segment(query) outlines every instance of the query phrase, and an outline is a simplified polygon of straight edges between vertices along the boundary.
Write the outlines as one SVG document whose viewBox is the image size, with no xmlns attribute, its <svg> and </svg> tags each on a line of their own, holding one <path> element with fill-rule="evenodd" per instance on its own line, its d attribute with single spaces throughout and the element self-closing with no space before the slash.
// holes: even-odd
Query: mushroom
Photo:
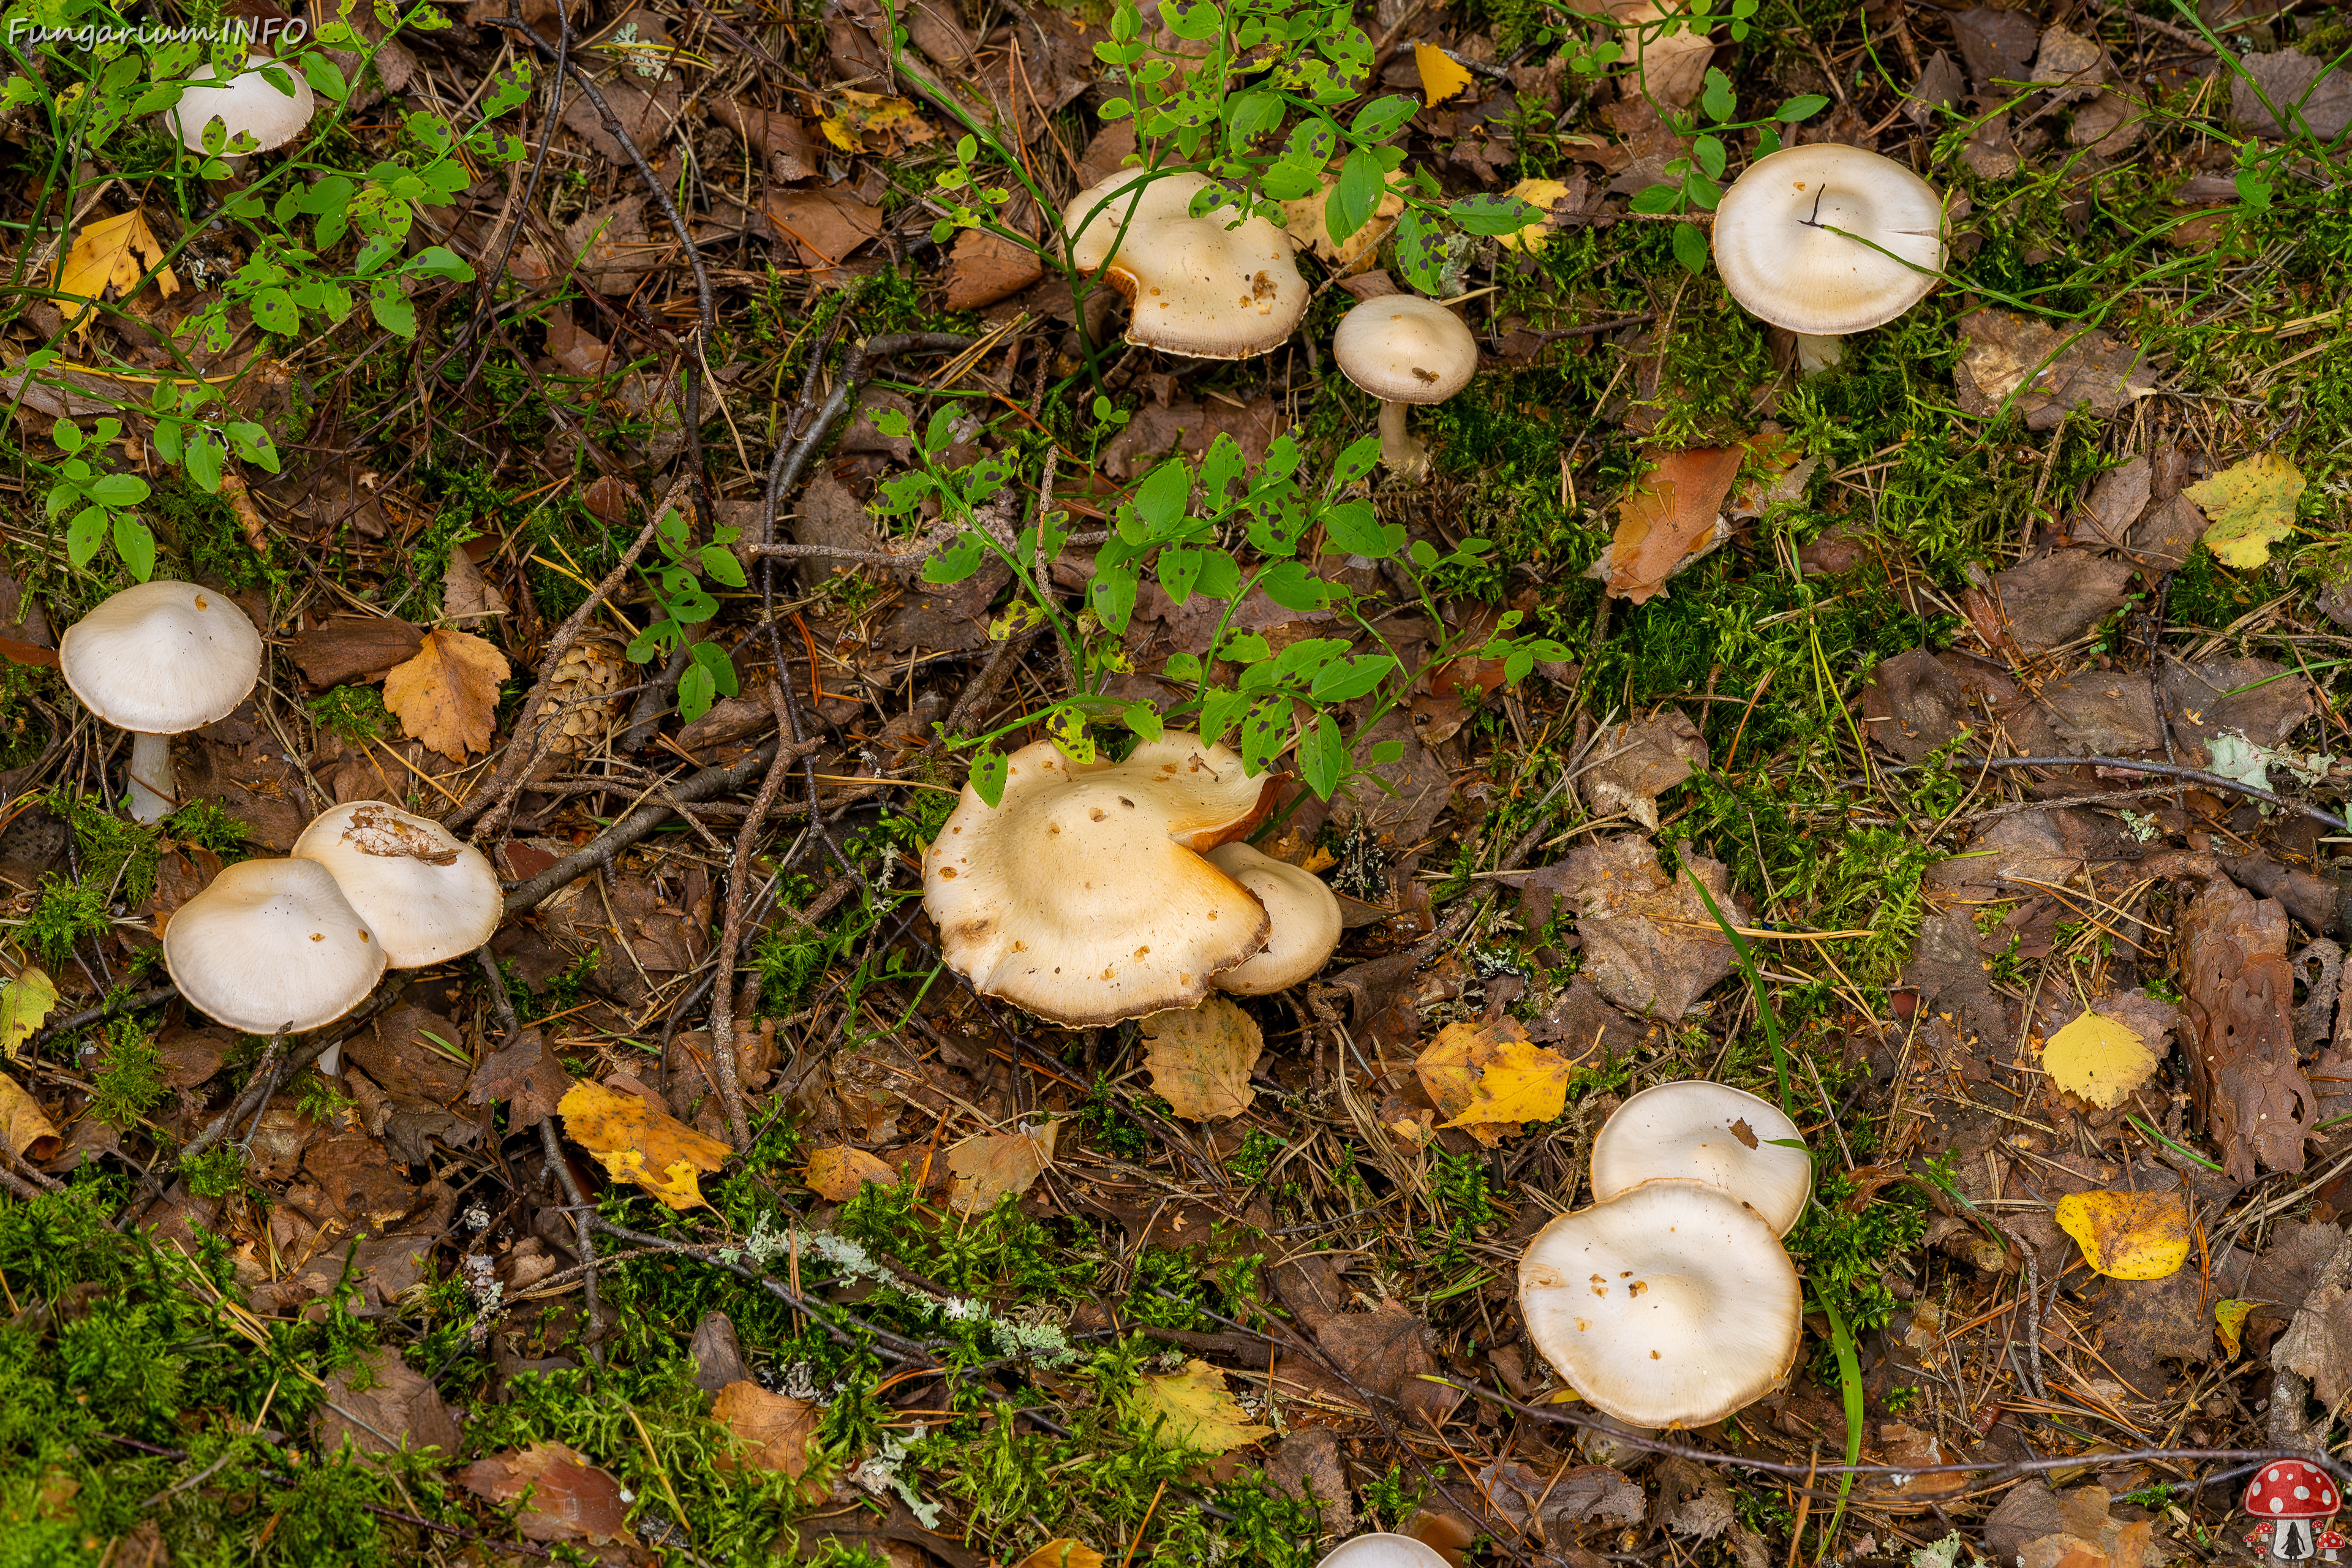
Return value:
<svg viewBox="0 0 2352 1568">
<path fill-rule="evenodd" d="M 1048 740 L 1012 753 L 1000 802 L 991 808 L 970 784 L 923 858 L 924 904 L 940 932 L 944 960 L 980 991 L 1068 1026 L 1105 1025 L 1201 1002 L 1214 974 L 1240 964 L 1265 947 L 1271 922 L 1259 900 L 1201 853 L 1255 825 L 1266 782 L 1247 777 L 1238 754 L 1190 734 L 1171 732 L 1139 746 L 1124 763 L 1072 763 Z"/>
<path fill-rule="evenodd" d="M 1392 293 L 1359 302 L 1340 321 L 1332 341 L 1333 356 L 1343 374 L 1360 388 L 1381 400 L 1380 428 L 1382 462 L 1406 479 L 1419 479 L 1430 467 L 1427 447 L 1407 431 L 1409 405 L 1442 403 L 1465 387 L 1477 365 L 1478 351 L 1474 336 L 1452 310 L 1420 296 Z"/>
<path fill-rule="evenodd" d="M 1375 1532 L 1356 1537 L 1340 1544 L 1319 1561 L 1316 1568 L 1447 1568 L 1451 1560 L 1417 1538 L 1399 1533 Z"/>
<path fill-rule="evenodd" d="M 223 1024 L 253 1034 L 294 1033 L 319 1027 L 348 1013 L 367 996 L 386 968 L 385 952 L 324 866 L 307 858 L 248 860 L 226 868 L 205 889 L 173 910 L 164 927 L 163 947 L 171 979 L 190 1004 Z"/>
<path fill-rule="evenodd" d="M 58 650 L 61 673 L 75 694 L 98 719 L 134 734 L 128 775 L 131 814 L 140 823 L 160 822 L 177 802 L 169 737 L 222 720 L 241 703 L 258 679 L 262 653 L 261 637 L 245 614 L 224 594 L 182 581 L 158 580 L 134 585 L 105 600 L 64 634 Z"/>
<path fill-rule="evenodd" d="M 1844 335 L 1879 326 L 1903 314 L 1937 285 L 1943 263 L 1943 206 L 1936 191 L 1908 167 L 1875 153 L 1833 142 L 1782 149 L 1752 163 L 1721 197 L 1713 224 L 1713 255 L 1729 294 L 1752 314 L 1796 334 L 1801 369 L 1809 375 L 1840 363 Z"/>
<path fill-rule="evenodd" d="M 2342 1501 L 2331 1475 L 2322 1468 L 2299 1459 L 2279 1459 L 2263 1466 L 2249 1483 L 2241 1503 L 2244 1510 L 2262 1521 L 2262 1526 L 2243 1539 L 2272 1563 L 2305 1562 L 2324 1549 L 2315 1536 L 2317 1522 L 2336 1515 Z"/>
<path fill-rule="evenodd" d="M 1260 216 L 1241 220 L 1234 206 L 1222 205 L 1197 218 L 1190 216 L 1192 198 L 1211 182 L 1192 173 L 1154 177 L 1145 171 L 1123 170 L 1079 193 L 1064 209 L 1065 229 L 1074 233 L 1073 257 L 1081 272 L 1101 272 L 1131 306 L 1126 342 L 1199 359 L 1233 360 L 1266 353 L 1287 339 L 1304 315 L 1309 297 L 1285 232 Z"/>
<path fill-rule="evenodd" d="M 204 132 L 212 120 L 222 121 L 230 151 L 226 155 L 234 169 L 243 157 L 234 148 L 239 135 L 249 136 L 254 143 L 245 153 L 269 151 L 288 143 L 299 134 L 313 116 L 316 99 L 299 69 L 257 55 L 248 61 L 248 68 L 222 85 L 210 63 L 199 66 L 187 77 L 181 103 L 165 112 L 166 122 L 185 149 L 201 156 L 206 153 Z M 271 66 L 291 81 L 291 94 L 282 90 L 263 70 Z"/>
<path fill-rule="evenodd" d="M 1662 1179 L 1550 1221 L 1530 1244 L 1520 1265 L 1519 1294 L 1528 1330 L 1544 1356 L 1592 1406 L 1638 1427 L 1702 1426 L 1736 1412 L 1767 1393 L 1789 1371 L 1799 1347 L 1801 1315 L 1799 1277 L 1775 1234 L 1756 1212 L 1727 1193 L 1695 1180 Z"/>
<path fill-rule="evenodd" d="M 415 969 L 470 952 L 490 939 L 504 913 L 504 893 L 488 858 L 437 823 L 378 801 L 363 800 L 339 805 L 315 818 L 294 844 L 290 855 L 326 866 L 354 909 L 375 932 L 392 969 Z"/>
<path fill-rule="evenodd" d="M 1656 1084 L 1632 1096 L 1611 1116 L 1593 1142 L 1591 1181 L 1595 1201 L 1606 1201 L 1656 1178 L 1688 1178 L 1723 1189 L 1753 1208 L 1783 1237 L 1801 1215 L 1810 1192 L 1812 1162 L 1803 1148 L 1797 1125 L 1767 1100 L 1729 1086 L 1704 1080 L 1684 1080 Z"/>
<path fill-rule="evenodd" d="M 1269 858 L 1244 843 L 1234 840 L 1210 850 L 1205 858 L 1257 898 L 1266 910 L 1272 926 L 1264 951 L 1214 977 L 1213 984 L 1229 994 L 1266 995 L 1301 983 L 1320 970 L 1337 945 L 1342 928 L 1341 912 L 1336 898 L 1322 879 L 1300 868 Z"/>
</svg>

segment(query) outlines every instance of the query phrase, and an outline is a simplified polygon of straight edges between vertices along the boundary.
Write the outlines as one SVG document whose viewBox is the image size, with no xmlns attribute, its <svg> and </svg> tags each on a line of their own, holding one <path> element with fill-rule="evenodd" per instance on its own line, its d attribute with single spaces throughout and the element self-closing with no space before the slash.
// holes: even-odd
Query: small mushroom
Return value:
<svg viewBox="0 0 2352 1568">
<path fill-rule="evenodd" d="M 1730 295 L 1755 316 L 1797 334 L 1800 366 L 1809 375 L 1838 363 L 1844 336 L 1881 325 L 1905 313 L 1939 282 L 1944 256 L 1942 204 L 1936 191 L 1908 167 L 1880 155 L 1841 143 L 1821 142 L 1782 149 L 1753 163 L 1723 195 L 1714 217 L 1712 247 L 1716 262 Z"/>
<path fill-rule="evenodd" d="M 225 868 L 206 888 L 173 911 L 163 930 L 163 952 L 171 979 L 190 1004 L 219 1022 L 249 1033 L 299 1032 L 318 1027 L 347 1014 L 368 995 L 387 967 L 383 947 L 324 866 L 306 858 L 247 860 Z"/>
<path fill-rule="evenodd" d="M 1266 856 L 1239 840 L 1209 850 L 1206 858 L 1255 895 L 1266 910 L 1272 927 L 1262 952 L 1214 977 L 1213 984 L 1230 994 L 1266 995 L 1301 983 L 1319 971 L 1335 949 L 1342 930 L 1342 915 L 1336 898 L 1322 879 L 1302 868 Z"/>
<path fill-rule="evenodd" d="M 1721 1188 L 1754 1209 L 1783 1237 L 1801 1215 L 1811 1187 L 1811 1162 L 1803 1147 L 1797 1125 L 1767 1100 L 1729 1086 L 1704 1080 L 1682 1080 L 1654 1085 L 1628 1098 L 1610 1118 L 1595 1139 L 1591 1157 L 1591 1183 L 1595 1201 L 1606 1201 L 1656 1178 L 1688 1178 Z"/>
<path fill-rule="evenodd" d="M 1442 403 L 1464 389 L 1477 366 L 1478 352 L 1475 337 L 1452 310 L 1417 295 L 1395 294 L 1376 297 L 1359 303 L 1341 320 L 1333 338 L 1333 357 L 1344 374 L 1357 386 L 1381 400 L 1380 428 L 1382 462 L 1403 479 L 1418 479 L 1427 471 L 1430 460 L 1425 445 L 1407 432 L 1409 406 Z"/>
<path fill-rule="evenodd" d="M 504 913 L 504 895 L 495 871 L 483 855 L 436 822 L 378 801 L 356 801 L 331 809 L 314 819 L 294 844 L 290 855 L 326 866 L 355 910 L 376 933 L 392 969 L 415 969 L 470 952 L 490 939 Z"/>
<path fill-rule="evenodd" d="M 1789 1371 L 1800 1345 L 1801 1292 L 1796 1270 L 1771 1228 L 1754 1210 L 1722 1190 L 1694 1180 L 1661 1179 L 1551 1221 L 1530 1243 L 1520 1266 L 1520 1300 L 1528 1331 L 1544 1356 L 1592 1406 L 1638 1427 L 1700 1426 L 1723 1418 L 1761 1397 Z"/>
<path fill-rule="evenodd" d="M 128 775 L 131 815 L 141 823 L 157 823 L 177 805 L 169 737 L 226 718 L 255 687 L 263 658 L 260 636 L 246 615 L 224 594 L 184 582 L 159 580 L 135 585 L 105 600 L 64 634 L 58 648 L 61 672 L 77 697 L 100 720 L 134 734 Z"/>
<path fill-rule="evenodd" d="M 210 63 L 197 67 L 187 78 L 180 103 L 165 112 L 166 123 L 188 152 L 205 154 L 205 130 L 213 120 L 222 121 L 230 153 L 226 154 L 232 168 L 238 167 L 243 156 L 233 150 L 239 135 L 250 136 L 254 144 L 246 153 L 270 151 L 294 140 L 310 121 L 316 106 L 313 91 L 299 68 L 257 55 L 248 61 L 248 68 L 222 85 Z M 290 82 L 292 92 L 284 91 L 265 74 L 264 67 L 273 68 Z"/>
<path fill-rule="evenodd" d="M 2327 1548 L 2319 1537 L 2318 1522 L 2336 1514 L 2342 1500 L 2332 1476 L 2303 1459 L 2280 1459 L 2263 1465 L 2251 1480 L 2242 1500 L 2242 1508 L 2263 1523 L 2243 1539 L 2273 1564 L 2307 1562 Z M 2334 1546 L 2341 1551 L 2341 1539 Z"/>
<path fill-rule="evenodd" d="M 1355 1537 L 1340 1544 L 1319 1561 L 1316 1568 L 1449 1568 L 1450 1559 L 1413 1536 L 1377 1531 Z"/>
<path fill-rule="evenodd" d="M 1074 233 L 1074 258 L 1081 272 L 1100 272 L 1130 305 L 1126 342 L 1199 359 L 1233 360 L 1267 353 L 1288 338 L 1304 315 L 1309 296 L 1286 233 L 1260 216 L 1240 220 L 1236 208 L 1222 205 L 1197 218 L 1189 215 L 1192 200 L 1210 181 L 1191 172 L 1153 178 L 1139 191 L 1129 189 L 1150 176 L 1141 171 L 1124 169 L 1080 193 L 1065 207 L 1064 226 Z"/>
<path fill-rule="evenodd" d="M 1103 1025 L 1200 1003 L 1216 973 L 1240 964 L 1265 947 L 1271 921 L 1258 899 L 1202 854 L 1255 823 L 1268 781 L 1246 777 L 1240 756 L 1192 735 L 1171 732 L 1139 746 L 1124 763 L 1073 763 L 1047 740 L 1012 753 L 999 805 L 991 808 L 970 784 L 923 858 L 924 905 L 940 931 L 942 955 L 980 991 L 1071 1027 Z"/>
</svg>

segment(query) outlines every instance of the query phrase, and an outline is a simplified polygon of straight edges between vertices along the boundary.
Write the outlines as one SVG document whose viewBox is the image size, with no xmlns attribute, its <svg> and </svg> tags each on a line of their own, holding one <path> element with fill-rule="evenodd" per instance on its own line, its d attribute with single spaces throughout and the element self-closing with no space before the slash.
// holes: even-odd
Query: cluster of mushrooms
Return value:
<svg viewBox="0 0 2352 1568">
<path fill-rule="evenodd" d="M 1753 163 L 1724 195 L 1713 219 L 1713 252 L 1728 293 L 1758 318 L 1794 333 L 1800 367 L 1809 375 L 1838 363 L 1843 337 L 1894 321 L 1927 294 L 1939 279 L 1944 250 L 1942 202 L 1934 189 L 1906 165 L 1863 149 L 1827 142 L 1782 149 Z M 1158 176 L 1130 168 L 1085 189 L 1064 208 L 1076 266 L 1102 276 L 1129 302 L 1129 343 L 1203 360 L 1242 359 L 1272 352 L 1297 328 L 1311 297 L 1292 252 L 1309 239 L 1225 205 L 1192 217 L 1191 202 L 1210 182 L 1196 173 Z M 1476 340 L 1452 309 L 1417 295 L 1395 293 L 1361 300 L 1342 320 L 1332 340 L 1333 358 L 1349 381 L 1379 400 L 1382 462 L 1406 479 L 1427 472 L 1428 452 L 1406 429 L 1410 406 L 1444 402 L 1466 386 L 1479 363 Z"/>
<path fill-rule="evenodd" d="M 228 867 L 168 917 L 163 952 L 172 980 L 190 1004 L 224 1024 L 258 1035 L 314 1029 L 347 1014 L 367 996 L 387 968 L 418 968 L 467 952 L 489 939 L 503 914 L 503 892 L 487 858 L 436 823 L 380 802 L 360 801 L 336 806 L 312 820 L 286 858 L 251 860 Z M 94 716 L 134 736 L 127 778 L 131 816 L 143 823 L 160 822 L 177 804 L 169 738 L 226 718 L 259 680 L 263 641 L 249 618 L 224 595 L 187 582 L 159 580 L 132 586 L 103 602 L 64 634 L 59 648 L 60 673 Z"/>
</svg>

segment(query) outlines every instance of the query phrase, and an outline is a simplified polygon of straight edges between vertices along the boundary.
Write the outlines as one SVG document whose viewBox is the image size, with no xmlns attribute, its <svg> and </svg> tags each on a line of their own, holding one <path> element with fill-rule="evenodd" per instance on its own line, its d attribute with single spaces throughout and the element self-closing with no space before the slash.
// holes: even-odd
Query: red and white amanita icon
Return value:
<svg viewBox="0 0 2352 1568">
<path fill-rule="evenodd" d="M 2346 1537 L 2332 1530 L 2320 1530 L 2318 1522 L 2334 1517 L 2342 1503 L 2339 1489 L 2327 1471 L 2302 1460 L 2284 1459 L 2263 1465 L 2250 1482 L 2241 1503 L 2245 1511 L 2261 1521 L 2261 1527 L 2244 1537 L 2245 1543 L 2260 1552 L 2272 1563 L 2305 1563 L 2316 1557 L 2332 1563 L 2347 1544 Z"/>
</svg>

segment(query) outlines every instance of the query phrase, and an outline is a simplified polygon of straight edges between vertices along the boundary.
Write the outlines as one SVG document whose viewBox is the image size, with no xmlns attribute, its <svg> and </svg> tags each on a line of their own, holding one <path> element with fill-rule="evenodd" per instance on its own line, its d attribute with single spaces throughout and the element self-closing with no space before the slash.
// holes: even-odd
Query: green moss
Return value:
<svg viewBox="0 0 2352 1568">
<path fill-rule="evenodd" d="M 74 949 L 83 941 L 102 938 L 110 929 L 111 921 L 104 894 L 94 887 L 53 876 L 42 878 L 39 900 L 17 933 L 19 941 L 37 954 L 47 969 L 61 970 L 73 962 Z"/>
<path fill-rule="evenodd" d="M 308 703 L 314 721 L 351 745 L 363 745 L 370 740 L 391 733 L 391 720 L 378 688 L 363 685 L 335 686 Z"/>
<path fill-rule="evenodd" d="M 152 1037 L 132 1018 L 121 1018 L 106 1026 L 97 1036 L 104 1042 L 92 1079 L 91 1115 L 119 1131 L 129 1131 L 147 1110 L 162 1101 L 167 1091 L 163 1080 L 163 1064 Z"/>
</svg>

